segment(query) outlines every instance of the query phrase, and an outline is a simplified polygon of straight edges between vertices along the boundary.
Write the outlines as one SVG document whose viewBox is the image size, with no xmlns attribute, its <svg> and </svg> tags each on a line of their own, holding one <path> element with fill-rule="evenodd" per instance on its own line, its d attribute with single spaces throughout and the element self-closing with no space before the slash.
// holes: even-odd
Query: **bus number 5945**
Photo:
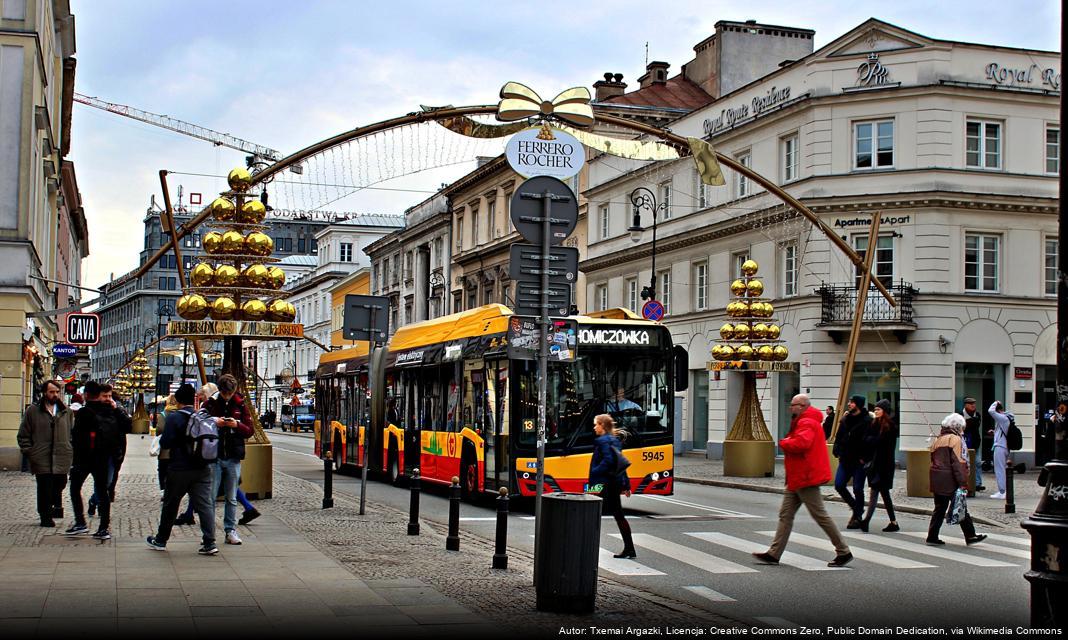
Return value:
<svg viewBox="0 0 1068 640">
<path fill-rule="evenodd" d="M 653 452 L 645 451 L 642 455 L 643 461 L 664 461 L 664 451 L 659 451 Z"/>
</svg>

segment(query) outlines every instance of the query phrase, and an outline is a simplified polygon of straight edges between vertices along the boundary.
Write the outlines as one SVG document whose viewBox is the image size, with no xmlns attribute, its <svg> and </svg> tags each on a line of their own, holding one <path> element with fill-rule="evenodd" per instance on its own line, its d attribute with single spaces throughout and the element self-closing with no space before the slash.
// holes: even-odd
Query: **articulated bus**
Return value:
<svg viewBox="0 0 1068 640">
<path fill-rule="evenodd" d="M 366 343 L 321 355 L 316 380 L 316 452 L 321 458 L 330 450 L 337 470 L 359 468 L 368 453 L 368 471 L 381 473 L 394 483 L 417 467 L 423 480 L 448 485 L 456 475 L 466 498 L 508 487 L 511 495 L 532 496 L 536 491 L 538 361 L 509 358 L 507 347 L 508 322 L 513 313 L 503 305 L 494 304 L 399 328 L 386 346 L 375 351 L 372 368 Z M 575 361 L 548 364 L 545 491 L 584 492 L 593 448 L 593 416 L 609 412 L 625 433 L 623 449 L 631 464 L 628 470 L 632 492 L 667 495 L 673 493 L 674 394 L 685 387 L 686 352 L 680 347 L 673 347 L 668 329 L 619 308 L 576 318 L 578 337 Z M 376 374 L 368 394 L 368 371 Z"/>
</svg>

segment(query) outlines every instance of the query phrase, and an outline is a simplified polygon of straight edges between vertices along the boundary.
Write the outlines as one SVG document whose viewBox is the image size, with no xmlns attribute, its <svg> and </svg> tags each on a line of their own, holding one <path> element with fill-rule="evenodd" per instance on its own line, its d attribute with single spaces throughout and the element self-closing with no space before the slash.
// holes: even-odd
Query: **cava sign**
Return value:
<svg viewBox="0 0 1068 640">
<path fill-rule="evenodd" d="M 66 331 L 67 343 L 76 346 L 92 346 L 98 344 L 100 336 L 100 315 L 93 313 L 69 313 L 66 318 Z"/>
<path fill-rule="evenodd" d="M 506 148 L 506 157 L 511 168 L 523 177 L 548 176 L 560 179 L 568 179 L 578 174 L 585 161 L 585 152 L 581 143 L 574 137 L 560 130 L 547 127 L 537 127 L 521 131 L 511 137 Z"/>
</svg>

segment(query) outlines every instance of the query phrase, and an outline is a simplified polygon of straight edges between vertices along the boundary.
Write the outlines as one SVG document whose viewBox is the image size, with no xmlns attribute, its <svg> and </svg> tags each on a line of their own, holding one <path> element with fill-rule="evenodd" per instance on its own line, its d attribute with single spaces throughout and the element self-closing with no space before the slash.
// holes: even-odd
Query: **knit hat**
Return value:
<svg viewBox="0 0 1068 640">
<path fill-rule="evenodd" d="M 865 396 L 858 394 L 851 396 L 850 400 L 859 408 L 866 408 L 866 400 Z"/>
<path fill-rule="evenodd" d="M 882 408 L 884 412 L 891 412 L 891 402 L 885 398 L 880 400 L 876 403 L 876 407 Z"/>
</svg>

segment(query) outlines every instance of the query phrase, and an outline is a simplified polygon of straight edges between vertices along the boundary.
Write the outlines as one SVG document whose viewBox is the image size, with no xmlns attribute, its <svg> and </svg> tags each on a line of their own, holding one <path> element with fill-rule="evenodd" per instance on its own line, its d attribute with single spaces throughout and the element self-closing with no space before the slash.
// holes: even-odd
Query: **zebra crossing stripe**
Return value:
<svg viewBox="0 0 1068 640">
<path fill-rule="evenodd" d="M 687 586 L 683 588 L 689 591 L 700 597 L 704 598 L 713 602 L 735 602 L 735 599 L 713 590 L 705 586 Z"/>
<path fill-rule="evenodd" d="M 899 569 L 936 568 L 934 565 L 907 559 L 850 545 L 851 551 L 856 558 L 872 563 Z M 809 547 L 827 550 L 828 554 L 833 553 L 833 548 L 828 539 L 815 537 L 796 533 L 791 534 L 790 541 Z M 775 531 L 762 531 L 757 533 L 770 537 L 774 537 Z"/>
<path fill-rule="evenodd" d="M 756 569 L 731 562 L 712 555 L 697 551 L 689 547 L 661 539 L 649 534 L 634 534 L 633 538 L 636 545 L 710 573 L 756 573 Z M 620 534 L 611 534 L 613 538 L 621 539 Z"/>
<path fill-rule="evenodd" d="M 1031 539 L 1027 537 L 1011 536 L 993 533 L 988 533 L 987 536 L 988 540 L 1002 542 L 1023 547 L 1027 549 L 1031 549 Z M 983 548 L 990 548 L 988 545 Z"/>
<path fill-rule="evenodd" d="M 686 535 L 735 550 L 749 553 L 756 552 L 763 552 L 767 550 L 766 545 L 715 532 L 686 532 Z M 830 571 L 849 570 L 849 567 L 829 567 L 826 560 L 819 560 L 792 552 L 785 552 L 780 559 L 781 564 L 798 568 L 807 571 Z"/>
<path fill-rule="evenodd" d="M 648 576 L 665 575 L 664 573 L 641 564 L 631 559 L 622 559 L 613 557 L 613 552 L 603 548 L 599 548 L 599 568 L 618 576 Z"/>
<path fill-rule="evenodd" d="M 700 510 L 712 513 L 719 515 L 737 518 L 759 518 L 760 516 L 721 508 L 708 506 L 665 496 L 653 495 L 642 495 L 638 497 L 647 499 Z"/>
<path fill-rule="evenodd" d="M 1019 558 L 1026 560 L 1030 560 L 1030 552 L 1025 550 L 1002 547 L 995 544 L 984 544 L 980 547 L 974 547 L 984 551 Z M 948 545 L 959 547 L 967 547 L 966 542 L 960 539 L 948 538 L 943 538 Z M 909 536 L 926 538 L 926 532 L 904 532 Z"/>
<path fill-rule="evenodd" d="M 947 560 L 959 562 L 973 566 L 996 567 L 1014 567 L 1018 565 L 997 560 L 986 558 L 977 554 L 966 554 L 948 550 L 943 547 L 934 547 L 923 544 L 917 544 L 880 536 L 864 535 L 846 531 L 844 535 L 852 539 L 861 539 L 866 543 L 872 543 L 891 547 L 903 551 L 929 556 L 933 556 L 943 560 Z"/>
</svg>

